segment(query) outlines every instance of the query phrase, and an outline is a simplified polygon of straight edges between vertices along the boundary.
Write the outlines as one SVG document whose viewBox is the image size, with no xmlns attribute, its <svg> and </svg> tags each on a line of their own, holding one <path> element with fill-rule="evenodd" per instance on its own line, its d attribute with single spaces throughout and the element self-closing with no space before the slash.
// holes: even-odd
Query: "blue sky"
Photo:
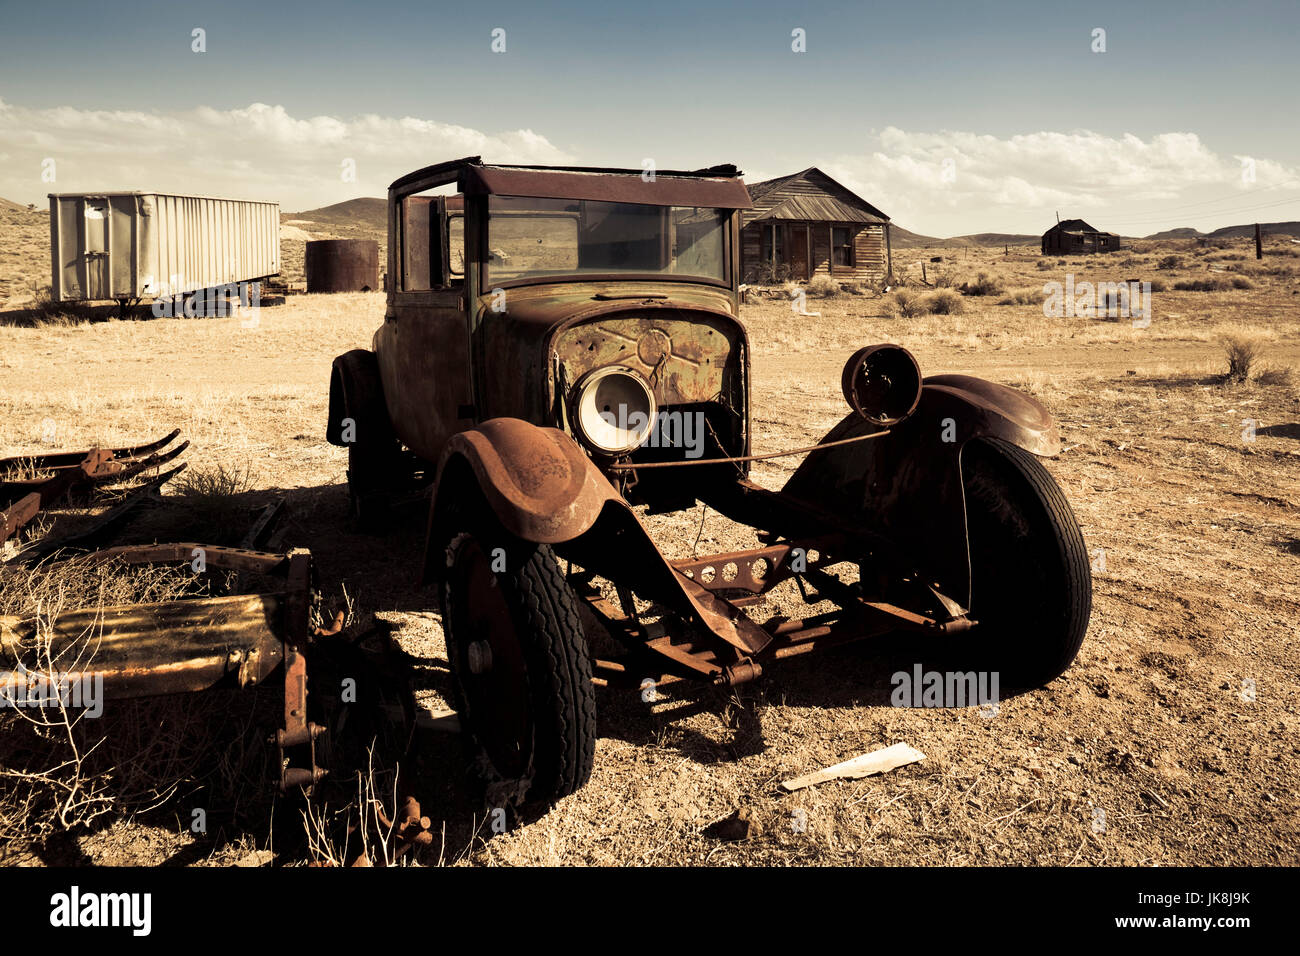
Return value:
<svg viewBox="0 0 1300 956">
<path fill-rule="evenodd" d="M 1041 231 L 1057 211 L 1131 234 L 1185 223 L 1207 228 L 1232 222 L 1300 218 L 1300 131 L 1296 125 L 1300 4 L 1291 2 L 1005 3 L 541 3 L 443 4 L 417 3 L 64 3 L 57 7 L 0 0 L 0 197 L 36 202 L 53 189 L 150 188 L 279 199 L 286 210 L 374 194 L 407 169 L 470 151 L 494 160 L 676 167 L 734 161 L 754 180 L 818 164 L 910 228 L 940 236 L 977 231 Z M 505 53 L 492 52 L 492 30 L 505 30 Z M 806 53 L 791 50 L 795 28 L 806 31 Z M 206 52 L 191 51 L 195 28 L 206 31 Z M 58 173 L 53 187 L 40 176 L 51 158 Z M 1096 28 L 1105 29 L 1105 52 L 1093 52 Z M 355 179 L 339 173 L 351 159 Z"/>
</svg>

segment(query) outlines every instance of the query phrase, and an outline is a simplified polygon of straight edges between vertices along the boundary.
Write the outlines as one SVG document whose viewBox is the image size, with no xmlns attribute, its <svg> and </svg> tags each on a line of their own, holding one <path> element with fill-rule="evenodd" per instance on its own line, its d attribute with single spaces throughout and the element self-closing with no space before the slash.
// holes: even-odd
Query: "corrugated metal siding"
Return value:
<svg viewBox="0 0 1300 956">
<path fill-rule="evenodd" d="M 162 294 L 182 294 L 226 284 L 265 278 L 280 273 L 279 204 L 200 197 L 145 193 L 93 194 L 51 194 L 52 293 L 57 300 L 78 299 L 139 298 Z M 102 209 L 103 222 L 95 213 Z"/>
</svg>

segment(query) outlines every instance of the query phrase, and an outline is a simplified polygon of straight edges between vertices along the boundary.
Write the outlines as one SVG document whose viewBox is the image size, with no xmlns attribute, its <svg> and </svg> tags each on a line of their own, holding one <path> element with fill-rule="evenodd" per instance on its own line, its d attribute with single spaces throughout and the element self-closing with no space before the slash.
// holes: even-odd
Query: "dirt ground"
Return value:
<svg viewBox="0 0 1300 956">
<path fill-rule="evenodd" d="M 1035 250 L 907 250 L 908 261 L 940 256 L 958 284 L 987 269 L 1011 289 L 1079 278 L 1247 276 L 1251 289 L 1154 292 L 1152 324 L 1044 317 L 1040 304 L 998 305 L 998 296 L 966 296 L 964 314 L 898 319 L 886 299 L 855 295 L 808 299 L 806 318 L 778 299 L 744 306 L 753 348 L 755 452 L 807 444 L 821 437 L 845 412 L 838 385 L 842 362 L 860 344 L 893 340 L 913 349 L 925 373 L 966 372 L 1026 388 L 1059 417 L 1065 451 L 1046 465 L 1070 498 L 1094 561 L 1094 608 L 1089 632 L 1074 666 L 1051 685 L 1002 701 L 995 717 L 971 709 L 903 709 L 890 706 L 890 677 L 909 652 L 896 642 L 792 659 L 734 693 L 669 686 L 650 704 L 637 692 L 598 688 L 599 736 L 592 782 L 541 818 L 494 834 L 466 796 L 469 766 L 454 737 L 431 735 L 421 743 L 420 796 L 437 834 L 426 863 L 772 865 L 806 864 L 1263 865 L 1300 863 L 1296 620 L 1300 617 L 1300 389 L 1283 375 L 1224 385 L 1223 324 L 1248 328 L 1263 344 L 1264 367 L 1300 367 L 1300 261 L 1280 242 L 1259 265 L 1240 247 L 1210 250 L 1156 242 L 1105 260 L 1041 260 Z M 0 455 L 132 440 L 182 428 L 190 467 L 241 469 L 250 506 L 284 494 L 291 508 L 286 544 L 312 547 L 327 591 L 345 586 L 360 608 L 375 613 L 419 662 L 420 704 L 437 709 L 447 681 L 436 601 L 414 585 L 421 515 L 384 540 L 353 534 L 346 521 L 345 456 L 323 439 L 331 357 L 367 344 L 383 313 L 383 295 L 294 296 L 246 329 L 237 318 L 0 327 Z M 274 843 L 264 832 L 233 832 L 216 842 L 191 839 L 184 804 L 141 819 L 112 818 L 72 838 L 74 859 L 86 863 L 266 863 Z M 784 796 L 779 781 L 898 741 L 924 751 L 925 761 L 865 780 L 832 782 Z M 737 529 L 698 508 L 649 522 L 670 557 L 727 550 L 747 541 Z M 710 824 L 743 807 L 759 824 L 750 840 L 723 843 L 704 833 Z M 755 480 L 778 488 L 798 462 L 796 458 L 756 463 Z M 14 846 L 15 862 L 49 858 Z M 1183 258 L 1179 267 L 1156 268 L 1168 254 Z"/>
</svg>

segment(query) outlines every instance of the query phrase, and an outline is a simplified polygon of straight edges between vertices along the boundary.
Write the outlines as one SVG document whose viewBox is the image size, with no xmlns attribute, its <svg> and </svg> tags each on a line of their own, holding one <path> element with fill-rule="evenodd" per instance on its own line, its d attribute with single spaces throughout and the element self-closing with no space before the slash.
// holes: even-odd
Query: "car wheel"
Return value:
<svg viewBox="0 0 1300 956">
<path fill-rule="evenodd" d="M 522 541 L 504 530 L 484 502 L 457 501 L 449 518 L 441 592 L 443 623 L 457 706 L 463 724 L 481 753 L 479 763 L 488 784 L 489 805 L 546 806 L 582 787 L 591 775 L 596 735 L 595 699 L 588 652 L 575 597 L 561 573 L 550 546 Z"/>
<path fill-rule="evenodd" d="M 1073 661 L 1085 635 L 1091 611 L 1091 576 L 1087 550 L 1076 519 L 1059 486 L 1035 456 L 1003 440 L 988 438 L 971 441 L 961 452 L 972 574 L 970 614 L 979 624 L 968 636 L 984 668 L 999 671 L 1004 682 L 1023 687 L 1043 685 L 1060 675 Z"/>
</svg>

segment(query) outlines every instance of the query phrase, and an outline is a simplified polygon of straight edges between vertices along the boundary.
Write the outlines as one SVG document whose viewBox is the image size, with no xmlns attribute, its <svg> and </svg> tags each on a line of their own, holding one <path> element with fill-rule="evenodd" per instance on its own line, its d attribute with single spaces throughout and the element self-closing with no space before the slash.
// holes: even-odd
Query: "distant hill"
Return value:
<svg viewBox="0 0 1300 956">
<path fill-rule="evenodd" d="M 951 241 L 966 244 L 986 246 L 1009 245 L 1040 244 L 1041 239 L 1039 235 L 991 233 L 979 233 L 956 237 Z"/>
<path fill-rule="evenodd" d="M 16 211 L 27 211 L 27 204 L 20 204 L 0 197 L 0 209 Z M 44 211 L 38 208 L 36 212 Z"/>
<path fill-rule="evenodd" d="M 892 247 L 897 248 L 926 247 L 944 246 L 947 242 L 946 240 L 914 233 L 899 226 L 891 224 L 890 229 L 890 242 Z"/>
<path fill-rule="evenodd" d="M 282 222 L 302 220 L 318 224 L 319 230 L 306 227 L 309 231 L 335 233 L 345 238 L 373 238 L 387 234 L 387 199 L 362 197 L 315 209 L 281 214 Z"/>
<path fill-rule="evenodd" d="M 1152 234 L 1143 238 L 1155 240 L 1160 239 L 1192 239 L 1204 235 L 1195 229 L 1190 227 L 1177 227 Z"/>
<path fill-rule="evenodd" d="M 1201 232 L 1191 227 L 1180 227 L 1155 233 L 1144 238 L 1151 239 L 1237 238 L 1253 238 L 1255 225 L 1251 223 L 1221 227 L 1208 233 Z M 1300 237 L 1300 222 L 1293 221 L 1289 222 L 1267 223 L 1261 224 L 1261 231 L 1266 235 L 1284 235 Z"/>
<path fill-rule="evenodd" d="M 984 246 L 1038 244 L 1041 237 L 1034 235 L 994 233 L 979 233 L 942 239 L 914 233 L 899 226 L 891 224 L 890 233 L 891 246 L 895 248 L 951 248 L 971 245 Z"/>
</svg>

